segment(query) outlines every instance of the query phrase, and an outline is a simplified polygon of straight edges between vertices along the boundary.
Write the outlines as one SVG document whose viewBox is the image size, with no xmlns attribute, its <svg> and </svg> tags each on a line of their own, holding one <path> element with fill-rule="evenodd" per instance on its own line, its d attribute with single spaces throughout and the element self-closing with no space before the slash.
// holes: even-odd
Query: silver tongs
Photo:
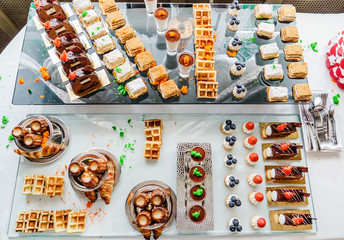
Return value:
<svg viewBox="0 0 344 240">
<path fill-rule="evenodd" d="M 311 151 L 321 151 L 321 148 L 320 141 L 315 129 L 314 117 L 313 116 L 309 111 L 310 107 L 309 104 L 305 103 L 301 103 L 301 106 L 302 116 L 305 123 L 306 124 L 307 136 L 308 145 Z M 314 140 L 316 144 L 314 146 L 313 144 L 313 140 Z"/>
</svg>

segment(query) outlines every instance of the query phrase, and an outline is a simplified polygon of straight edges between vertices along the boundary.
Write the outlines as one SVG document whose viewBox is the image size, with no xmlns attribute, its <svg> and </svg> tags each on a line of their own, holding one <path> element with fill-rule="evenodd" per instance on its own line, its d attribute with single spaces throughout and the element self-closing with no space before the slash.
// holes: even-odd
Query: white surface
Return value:
<svg viewBox="0 0 344 240">
<path fill-rule="evenodd" d="M 5 129 L 0 129 L 0 178 L 3 188 L 0 210 L 2 214 L 0 221 L 0 240 L 7 239 L 7 229 L 17 166 L 18 158 L 12 151 L 14 143 L 10 143 L 10 147 L 6 149 L 8 135 L 13 127 L 28 113 L 37 113 L 100 112 L 213 112 L 231 111 L 236 112 L 283 112 L 295 110 L 295 106 L 281 105 L 260 105 L 256 106 L 247 105 L 225 105 L 192 106 L 188 105 L 148 106 L 95 106 L 15 106 L 11 105 L 12 96 L 24 33 L 24 28 L 18 35 L 0 55 L 0 74 L 2 78 L 0 82 L 0 105 L 1 115 L 6 115 L 10 120 Z M 344 153 L 318 153 L 314 154 L 307 154 L 310 171 L 310 175 L 319 231 L 316 235 L 301 234 L 297 235 L 265 236 L 244 237 L 240 239 L 312 239 L 344 238 L 341 215 L 344 210 L 343 204 L 344 190 Z M 304 45 L 317 41 L 319 52 L 316 53 L 310 50 L 305 52 L 305 59 L 309 67 L 309 78 L 311 89 L 327 89 L 344 95 L 331 80 L 324 62 L 324 57 L 328 40 L 343 29 L 342 21 L 344 14 L 329 14 L 325 15 L 307 14 L 297 14 L 297 19 L 300 35 Z M 340 99 L 340 103 L 336 108 L 336 121 L 344 121 L 343 103 L 344 99 Z M 196 239 L 191 236 L 184 239 Z M 225 237 L 216 239 L 229 239 Z M 199 236 L 198 239 L 206 239 Z M 343 132 L 341 127 L 341 135 Z"/>
</svg>

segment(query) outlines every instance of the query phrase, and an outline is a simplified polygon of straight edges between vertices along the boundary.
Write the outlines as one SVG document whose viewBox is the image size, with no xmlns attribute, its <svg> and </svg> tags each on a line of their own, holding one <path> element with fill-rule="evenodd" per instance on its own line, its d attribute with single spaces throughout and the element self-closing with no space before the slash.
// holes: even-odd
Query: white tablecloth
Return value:
<svg viewBox="0 0 344 240">
<path fill-rule="evenodd" d="M 263 105 L 243 105 L 201 106 L 104 106 L 99 107 L 95 106 L 12 106 L 11 101 L 22 44 L 25 29 L 23 29 L 0 55 L 0 117 L 5 114 L 10 120 L 5 129 L 0 129 L 0 176 L 3 198 L 1 199 L 0 210 L 1 214 L 0 223 L 0 240 L 7 240 L 7 230 L 15 182 L 18 161 L 18 157 L 13 153 L 14 143 L 10 143 L 10 147 L 7 149 L 8 137 L 12 128 L 28 113 L 61 113 L 82 112 L 87 113 L 132 112 L 202 112 L 207 111 L 211 112 L 228 111 L 228 107 L 233 112 L 295 112 L 297 107 L 283 105 L 279 106 Z M 344 239 L 344 232 L 341 220 L 344 209 L 344 153 L 316 153 L 307 155 L 313 196 L 318 226 L 318 231 L 317 235 L 302 234 L 263 236 L 241 237 L 245 239 L 267 238 L 272 239 L 324 239 L 337 238 Z M 323 89 L 331 90 L 331 94 L 342 93 L 331 80 L 324 63 L 327 44 L 329 39 L 343 29 L 344 14 L 306 14 L 298 13 L 297 20 L 301 38 L 304 44 L 309 44 L 313 42 L 318 42 L 318 52 L 316 53 L 311 50 L 305 51 L 305 60 L 308 64 L 309 70 L 308 79 L 312 90 Z M 344 121 L 344 113 L 343 109 L 344 93 L 340 103 L 336 108 L 336 117 L 338 122 Z M 187 237 L 184 239 L 194 239 L 195 237 Z M 218 239 L 229 239 L 219 237 Z M 208 238 L 196 237 L 202 239 Z"/>
</svg>

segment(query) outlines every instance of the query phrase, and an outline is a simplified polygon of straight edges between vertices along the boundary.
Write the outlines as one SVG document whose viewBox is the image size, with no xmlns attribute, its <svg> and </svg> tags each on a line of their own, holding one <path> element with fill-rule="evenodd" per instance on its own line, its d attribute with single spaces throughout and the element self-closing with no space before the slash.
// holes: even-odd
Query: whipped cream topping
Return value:
<svg viewBox="0 0 344 240">
<path fill-rule="evenodd" d="M 271 177 L 274 178 L 276 177 L 276 173 L 275 169 L 271 169 Z"/>
<path fill-rule="evenodd" d="M 225 121 L 223 124 L 222 122 L 221 129 L 221 130 L 229 134 L 233 132 L 233 130 L 231 128 L 228 130 L 225 129 L 226 124 L 227 125 Z"/>
<path fill-rule="evenodd" d="M 260 216 L 256 216 L 252 217 L 250 222 L 253 229 L 257 230 L 258 228 L 259 230 L 259 227 L 257 223 L 258 219 L 262 217 Z"/>
<path fill-rule="evenodd" d="M 266 148 L 266 151 L 267 157 L 272 157 L 273 156 L 271 147 L 267 147 L 269 148 Z"/>
<path fill-rule="evenodd" d="M 272 201 L 277 201 L 277 191 L 272 191 L 271 195 Z"/>
<path fill-rule="evenodd" d="M 255 145 L 251 145 L 248 141 L 248 137 L 249 138 L 248 136 L 244 141 L 244 145 L 247 149 L 248 148 L 252 149 L 254 146 Z"/>
<path fill-rule="evenodd" d="M 286 221 L 285 216 L 282 214 L 280 214 L 279 217 L 279 223 L 282 225 L 284 225 Z"/>
<path fill-rule="evenodd" d="M 272 132 L 271 126 L 267 126 L 265 130 L 267 135 L 270 136 L 271 136 Z"/>
<path fill-rule="evenodd" d="M 255 194 L 258 192 L 253 191 L 255 192 L 251 192 L 249 195 L 249 198 L 250 202 L 254 205 L 258 205 L 262 202 L 258 202 L 255 197 Z"/>
<path fill-rule="evenodd" d="M 279 86 L 280 87 L 270 87 L 269 90 L 269 95 L 271 99 L 284 99 L 288 97 L 288 88 Z"/>
<path fill-rule="evenodd" d="M 276 54 L 277 51 L 278 53 L 279 49 L 277 45 L 277 43 L 270 43 L 272 44 L 267 44 L 263 45 L 260 47 L 262 52 L 265 54 Z"/>
<path fill-rule="evenodd" d="M 246 128 L 246 123 L 248 122 L 245 122 L 242 127 L 243 132 L 247 134 L 251 134 L 254 130 L 255 129 L 249 130 Z"/>
<path fill-rule="evenodd" d="M 254 173 L 252 174 L 250 174 L 247 180 L 248 180 L 248 183 L 252 186 L 257 186 L 257 185 L 253 180 L 253 178 L 257 175 L 259 174 Z"/>
</svg>

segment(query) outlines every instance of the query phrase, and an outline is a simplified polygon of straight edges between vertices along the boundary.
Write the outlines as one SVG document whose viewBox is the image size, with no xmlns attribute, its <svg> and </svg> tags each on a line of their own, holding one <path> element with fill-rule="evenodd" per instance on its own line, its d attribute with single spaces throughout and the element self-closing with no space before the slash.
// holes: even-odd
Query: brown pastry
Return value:
<svg viewBox="0 0 344 240">
<path fill-rule="evenodd" d="M 164 222 L 167 220 L 168 216 L 168 212 L 166 208 L 161 207 L 157 207 L 152 210 L 151 216 L 153 220 L 159 223 Z"/>
<path fill-rule="evenodd" d="M 156 189 L 151 193 L 150 202 L 155 206 L 161 206 L 165 201 L 165 194 L 162 190 L 158 189 Z"/>
<path fill-rule="evenodd" d="M 92 64 L 84 51 L 78 47 L 73 47 L 67 52 L 64 51 L 61 55 L 61 61 L 62 67 L 66 75 L 68 76 L 70 72 L 72 72 L 78 69 Z"/>
<path fill-rule="evenodd" d="M 99 178 L 93 173 L 89 171 L 85 171 L 81 176 L 80 179 L 81 183 L 85 186 L 89 188 L 93 188 L 96 187 L 99 182 Z"/>
<path fill-rule="evenodd" d="M 112 193 L 114 188 L 115 176 L 115 168 L 112 162 L 110 160 L 108 163 L 108 174 L 104 182 L 100 187 L 98 190 L 102 199 L 105 203 L 105 204 L 109 204 L 110 202 Z"/>
<path fill-rule="evenodd" d="M 136 220 L 138 225 L 142 227 L 145 227 L 151 224 L 152 220 L 150 212 L 146 211 L 142 211 L 137 215 L 137 219 Z"/>
<path fill-rule="evenodd" d="M 301 45 L 297 44 L 291 44 L 293 45 L 288 45 L 284 48 L 285 58 L 288 61 L 301 61 L 303 57 L 303 49 Z"/>
<path fill-rule="evenodd" d="M 67 19 L 63 13 L 59 12 L 54 15 L 54 18 L 50 19 L 50 20 L 45 22 L 44 24 L 45 30 L 47 34 L 49 39 L 52 41 L 58 37 L 63 36 L 61 35 L 67 32 L 75 32 L 73 28 L 70 24 Z"/>
<path fill-rule="evenodd" d="M 101 12 L 103 15 L 107 15 L 109 13 L 114 12 L 119 10 L 118 6 L 116 5 L 115 0 L 99 0 L 99 8 Z"/>
<path fill-rule="evenodd" d="M 283 27 L 280 32 L 281 34 L 281 40 L 284 42 L 298 42 L 299 38 L 299 35 L 298 28 L 294 26 L 285 26 L 287 27 Z"/>
<path fill-rule="evenodd" d="M 123 17 L 120 11 L 115 11 L 107 14 L 107 16 L 105 20 L 108 26 L 111 30 L 115 30 L 125 25 L 126 24 L 126 20 Z"/>
<path fill-rule="evenodd" d="M 27 147 L 32 148 L 36 148 L 42 145 L 43 140 L 43 136 L 42 135 L 32 134 L 29 134 L 25 135 L 24 139 L 24 143 Z"/>
<path fill-rule="evenodd" d="M 136 37 L 135 37 L 126 41 L 125 45 L 124 47 L 126 51 L 128 56 L 130 57 L 134 57 L 138 55 L 140 53 L 144 52 L 145 50 L 144 46 L 140 38 Z"/>
<path fill-rule="evenodd" d="M 150 196 L 146 193 L 139 193 L 134 199 L 134 205 L 138 207 L 143 208 L 147 206 L 150 200 L 149 197 Z"/>
<path fill-rule="evenodd" d="M 146 71 L 150 68 L 156 66 L 156 61 L 152 55 L 150 51 L 146 51 L 146 52 L 139 53 L 134 59 L 138 67 L 139 71 Z"/>
<path fill-rule="evenodd" d="M 312 97 L 312 93 L 308 83 L 304 83 L 306 84 L 297 84 L 293 85 L 293 96 L 296 102 L 297 101 L 302 101 L 306 102 L 310 101 Z"/>
<path fill-rule="evenodd" d="M 48 129 L 48 124 L 46 120 L 44 119 L 35 119 L 37 120 L 33 120 L 30 124 L 30 127 L 32 131 L 37 132 L 38 132 L 42 133 Z"/>
<path fill-rule="evenodd" d="M 136 36 L 134 32 L 133 28 L 128 25 L 125 26 L 115 31 L 115 35 L 118 39 L 121 44 L 125 44 L 129 39 L 137 37 Z"/>
<path fill-rule="evenodd" d="M 58 13 L 64 14 L 63 8 L 61 6 L 59 1 L 57 0 L 37 0 L 39 1 L 35 1 L 36 11 L 38 17 L 43 24 L 47 21 L 53 19 L 55 14 Z"/>
<path fill-rule="evenodd" d="M 80 68 L 69 74 L 69 81 L 73 90 L 75 94 L 81 94 L 88 93 L 100 86 L 100 81 L 94 69 L 90 66 L 86 66 L 82 68 Z"/>
<path fill-rule="evenodd" d="M 88 166 L 88 170 L 89 170 L 95 173 L 102 173 L 106 171 L 107 169 L 107 161 L 104 159 L 100 159 L 100 158 L 98 159 L 94 159 L 90 160 Z"/>
<path fill-rule="evenodd" d="M 96 191 L 93 190 L 93 191 L 84 192 L 85 195 L 91 202 L 95 202 L 97 199 L 97 195 Z"/>
<path fill-rule="evenodd" d="M 294 6 L 290 5 L 284 5 L 278 9 L 278 20 L 281 22 L 293 22 L 296 18 L 296 10 Z"/>
<path fill-rule="evenodd" d="M 72 32 L 66 32 L 61 35 L 61 37 L 57 37 L 54 41 L 53 43 L 54 43 L 56 49 L 56 53 L 60 56 L 64 50 L 66 52 L 75 47 L 79 47 L 80 49 L 84 50 L 84 46 L 80 41 L 79 37 Z"/>
<path fill-rule="evenodd" d="M 33 159 L 38 159 L 55 154 L 61 150 L 62 149 L 62 145 L 51 142 L 48 142 L 42 149 L 36 152 L 27 152 L 17 148 L 18 149 L 14 149 L 14 152 L 25 157 Z"/>
<path fill-rule="evenodd" d="M 81 162 L 74 162 L 69 165 L 69 172 L 74 176 L 78 176 L 84 172 L 85 168 L 85 164 Z"/>
<path fill-rule="evenodd" d="M 25 135 L 29 132 L 28 131 L 27 128 L 21 127 L 22 126 L 17 126 L 13 128 L 12 132 L 12 136 L 19 139 L 19 140 L 23 140 Z"/>
<path fill-rule="evenodd" d="M 293 78 L 291 79 L 297 78 L 304 79 L 307 77 L 308 73 L 308 68 L 307 63 L 301 62 L 294 62 L 296 63 L 291 63 L 287 65 L 288 73 L 289 78 Z"/>
<path fill-rule="evenodd" d="M 165 67 L 163 65 L 160 65 L 150 68 L 147 75 L 152 85 L 156 85 L 162 82 L 164 82 L 168 80 L 169 78 L 169 76 L 167 72 Z"/>
<path fill-rule="evenodd" d="M 168 80 L 168 81 L 161 83 L 158 87 L 158 89 L 164 99 L 168 99 L 174 97 L 179 97 L 180 95 L 180 90 L 177 85 L 175 81 L 173 80 Z"/>
</svg>

